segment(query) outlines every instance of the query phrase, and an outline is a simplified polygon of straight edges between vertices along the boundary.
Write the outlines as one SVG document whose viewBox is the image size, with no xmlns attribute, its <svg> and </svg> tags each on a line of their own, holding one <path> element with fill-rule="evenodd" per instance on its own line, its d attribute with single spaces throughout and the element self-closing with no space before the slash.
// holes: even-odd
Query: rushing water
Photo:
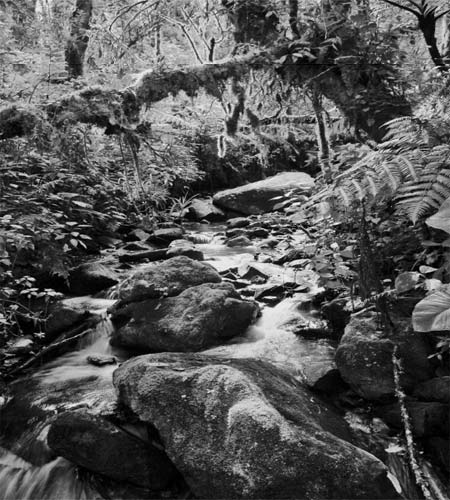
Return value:
<svg viewBox="0 0 450 500">
<path fill-rule="evenodd" d="M 73 351 L 44 365 L 30 377 L 13 383 L 12 398 L 6 405 L 2 415 L 3 446 L 0 450 L 0 498 L 7 500 L 30 499 L 72 499 L 82 500 L 102 498 L 83 478 L 78 476 L 76 467 L 60 457 L 54 457 L 46 444 L 46 439 L 49 423 L 56 414 L 64 410 L 79 408 L 88 408 L 99 411 L 113 406 L 115 399 L 112 384 L 112 373 L 117 366 L 111 365 L 97 367 L 88 363 L 87 357 L 94 355 L 113 355 L 120 361 L 126 359 L 126 354 L 110 346 L 108 340 L 113 327 L 106 316 L 106 309 L 115 301 L 82 297 L 66 301 L 72 305 L 82 306 L 104 316 L 96 328 L 82 339 Z M 227 357 L 251 357 L 270 361 L 287 369 L 297 378 L 303 379 L 314 364 L 333 359 L 334 349 L 327 341 L 308 340 L 302 339 L 294 334 L 291 327 L 298 320 L 308 320 L 308 315 L 298 306 L 303 298 L 299 293 L 297 298 L 285 299 L 273 308 L 265 307 L 260 318 L 242 337 L 233 339 L 229 344 L 208 350 L 209 354 Z M 254 260 L 255 249 L 251 247 L 243 248 L 229 248 L 223 245 L 220 238 L 212 238 L 212 232 L 215 228 L 203 227 L 203 232 L 196 232 L 192 238 L 197 240 L 208 261 L 219 270 L 240 266 Z"/>
</svg>

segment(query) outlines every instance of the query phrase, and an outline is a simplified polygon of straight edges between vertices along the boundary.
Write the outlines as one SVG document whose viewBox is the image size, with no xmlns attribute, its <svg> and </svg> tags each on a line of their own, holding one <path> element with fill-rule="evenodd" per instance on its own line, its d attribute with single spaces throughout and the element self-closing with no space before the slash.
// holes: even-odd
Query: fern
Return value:
<svg viewBox="0 0 450 500">
<path fill-rule="evenodd" d="M 345 206 L 349 206 L 356 200 L 372 203 L 392 199 L 395 203 L 397 210 L 407 214 L 414 223 L 431 212 L 437 210 L 446 199 L 450 197 L 450 146 L 446 145 L 431 146 L 426 130 L 420 122 L 413 118 L 399 118 L 388 123 L 385 141 L 378 146 L 376 150 L 368 153 L 349 168 L 337 176 L 333 185 L 320 193 L 319 198 L 337 198 L 342 200 Z"/>
</svg>

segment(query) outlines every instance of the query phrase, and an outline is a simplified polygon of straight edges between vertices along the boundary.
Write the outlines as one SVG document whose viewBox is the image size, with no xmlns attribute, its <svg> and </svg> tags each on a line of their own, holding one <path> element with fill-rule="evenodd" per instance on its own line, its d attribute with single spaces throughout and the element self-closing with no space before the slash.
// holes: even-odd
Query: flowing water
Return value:
<svg viewBox="0 0 450 500">
<path fill-rule="evenodd" d="M 102 316 L 102 320 L 95 329 L 83 338 L 73 351 L 44 365 L 31 376 L 13 383 L 11 400 L 6 404 L 1 416 L 3 438 L 0 450 L 0 498 L 7 500 L 30 499 L 92 499 L 103 498 L 83 478 L 78 476 L 76 467 L 60 457 L 54 457 L 46 444 L 46 437 L 50 422 L 57 413 L 67 409 L 88 408 L 92 411 L 99 411 L 114 407 L 115 398 L 112 383 L 112 373 L 117 366 L 112 365 L 97 367 L 88 363 L 87 357 L 98 354 L 115 356 L 119 362 L 126 359 L 126 354 L 109 346 L 109 336 L 113 327 L 106 314 L 106 310 L 115 301 L 82 297 L 66 301 L 71 304 L 85 307 Z M 296 377 L 302 380 L 314 364 L 333 359 L 334 349 L 328 341 L 306 340 L 294 335 L 292 326 L 298 321 L 309 320 L 309 315 L 299 307 L 305 297 L 301 293 L 293 298 L 285 299 L 273 308 L 265 307 L 259 320 L 241 337 L 233 339 L 229 344 L 207 350 L 208 354 L 227 357 L 249 357 L 268 360 L 289 370 Z M 229 248 L 223 245 L 220 238 L 212 238 L 213 231 L 217 231 L 217 227 L 202 226 L 192 236 L 203 251 L 207 260 L 219 270 L 235 267 L 254 261 L 255 248 Z"/>
</svg>

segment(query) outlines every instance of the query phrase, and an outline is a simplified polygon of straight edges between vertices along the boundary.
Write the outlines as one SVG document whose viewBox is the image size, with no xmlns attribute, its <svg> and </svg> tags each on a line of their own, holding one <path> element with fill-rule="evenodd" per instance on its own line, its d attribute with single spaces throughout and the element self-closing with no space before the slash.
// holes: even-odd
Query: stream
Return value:
<svg viewBox="0 0 450 500">
<path fill-rule="evenodd" d="M 55 458 L 45 443 L 51 417 L 66 409 L 89 408 L 100 411 L 114 404 L 114 390 L 112 384 L 112 374 L 118 364 L 99 367 L 87 363 L 87 357 L 93 355 L 113 355 L 120 362 L 127 359 L 127 354 L 109 345 L 109 337 L 113 328 L 105 311 L 114 303 L 113 299 L 80 297 L 65 300 L 72 305 L 83 306 L 102 317 L 96 328 L 81 340 L 73 351 L 45 364 L 23 379 L 14 382 L 11 389 L 13 396 L 5 406 L 2 416 L 2 447 L 0 451 L 0 498 L 7 500 L 28 499 L 69 499 L 78 500 L 104 498 L 101 494 L 93 488 L 87 478 L 79 474 L 77 467 L 60 457 Z M 235 338 L 227 344 L 205 351 L 215 356 L 263 359 L 283 367 L 300 380 L 304 379 L 306 372 L 325 360 L 333 360 L 334 346 L 327 340 L 316 340 L 304 339 L 294 334 L 290 326 L 298 320 L 309 320 L 309 313 L 299 306 L 305 299 L 304 294 L 299 293 L 283 300 L 274 307 L 265 306 L 258 321 L 250 327 L 242 337 Z M 204 252 L 205 260 L 220 270 L 254 261 L 255 248 L 251 247 L 229 248 L 213 236 L 221 227 L 212 225 L 197 227 L 195 233 L 198 248 Z"/>
</svg>

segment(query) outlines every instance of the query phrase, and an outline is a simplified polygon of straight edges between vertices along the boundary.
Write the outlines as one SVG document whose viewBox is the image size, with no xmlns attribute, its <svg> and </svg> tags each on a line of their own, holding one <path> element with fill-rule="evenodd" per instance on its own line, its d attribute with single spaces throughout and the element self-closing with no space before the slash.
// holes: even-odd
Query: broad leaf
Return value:
<svg viewBox="0 0 450 500">
<path fill-rule="evenodd" d="M 443 287 L 421 300 L 415 307 L 412 318 L 413 327 L 415 331 L 420 332 L 445 331 L 450 331 L 450 285 L 444 285 Z"/>
<path fill-rule="evenodd" d="M 448 198 L 441 206 L 438 212 L 426 220 L 426 224 L 431 227 L 442 230 L 449 234 L 450 234 L 450 198 Z"/>
</svg>

